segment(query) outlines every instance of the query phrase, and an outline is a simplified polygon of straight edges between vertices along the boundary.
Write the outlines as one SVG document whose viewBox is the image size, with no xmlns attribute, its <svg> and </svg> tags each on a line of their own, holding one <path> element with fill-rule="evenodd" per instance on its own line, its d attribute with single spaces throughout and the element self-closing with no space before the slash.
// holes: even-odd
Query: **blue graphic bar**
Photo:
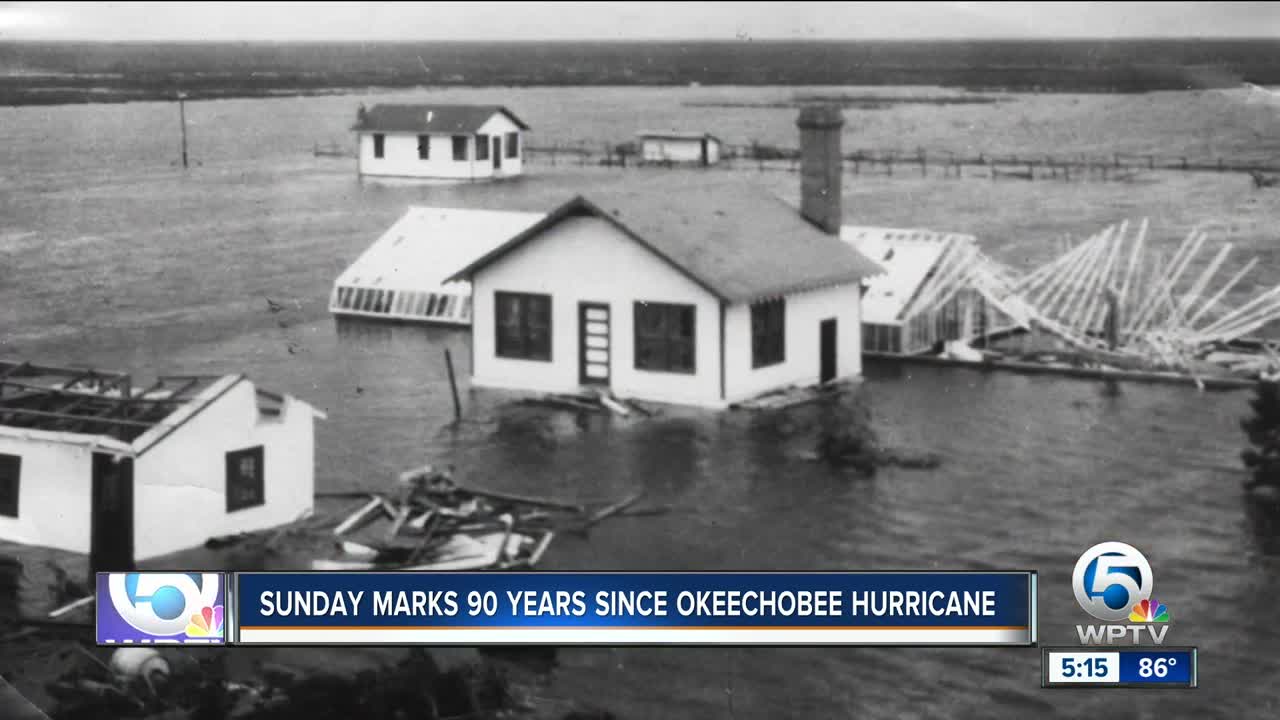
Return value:
<svg viewBox="0 0 1280 720">
<path fill-rule="evenodd" d="M 1035 576 L 1032 572 L 936 573 L 892 572 L 851 573 L 392 572 L 317 572 L 309 573 L 237 573 L 232 584 L 232 637 L 237 644 L 274 645 L 544 644 L 563 645 L 1033 645 L 1035 641 Z"/>
<path fill-rule="evenodd" d="M 1198 687 L 1198 653 L 1196 648 L 1132 647 L 1091 646 L 1066 648 L 1044 648 L 1043 653 L 1043 687 L 1172 687 L 1191 688 Z"/>
</svg>

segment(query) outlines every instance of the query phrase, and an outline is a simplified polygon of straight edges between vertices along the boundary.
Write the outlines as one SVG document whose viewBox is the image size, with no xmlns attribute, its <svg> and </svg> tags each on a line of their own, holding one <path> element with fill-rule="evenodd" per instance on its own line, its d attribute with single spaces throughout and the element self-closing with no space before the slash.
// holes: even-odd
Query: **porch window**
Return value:
<svg viewBox="0 0 1280 720">
<path fill-rule="evenodd" d="M 373 153 L 375 158 L 380 159 L 384 158 L 385 144 L 385 135 L 379 133 L 372 136 L 373 142 Z"/>
<path fill-rule="evenodd" d="M 264 466 L 264 451 L 261 446 L 226 453 L 226 511 L 231 512 L 264 505 L 265 499 Z"/>
<path fill-rule="evenodd" d="M 543 294 L 496 292 L 495 298 L 496 354 L 504 358 L 545 361 L 551 361 L 551 296 Z"/>
<path fill-rule="evenodd" d="M 515 132 L 507 133 L 505 137 L 505 154 L 507 158 L 516 158 L 519 154 L 519 134 Z"/>
<path fill-rule="evenodd" d="M 778 298 L 751 304 L 752 352 L 752 368 L 760 368 L 779 364 L 785 362 L 785 299 Z"/>
<path fill-rule="evenodd" d="M 468 152 L 469 136 L 452 136 L 452 153 L 454 161 L 466 161 L 468 158 Z"/>
<path fill-rule="evenodd" d="M 484 161 L 489 159 L 490 147 L 490 140 L 488 135 L 478 134 L 476 137 L 476 159 L 479 161 Z"/>
<path fill-rule="evenodd" d="M 696 373 L 695 339 L 696 335 L 696 307 L 689 305 L 637 302 L 634 306 L 635 341 L 635 368 L 643 370 L 689 374 Z"/>
<path fill-rule="evenodd" d="M 418 157 L 422 160 L 430 160 L 430 135 L 418 135 Z"/>
<path fill-rule="evenodd" d="M 19 502 L 19 492 L 21 468 L 21 456 L 0 454 L 0 516 L 18 518 Z"/>
</svg>

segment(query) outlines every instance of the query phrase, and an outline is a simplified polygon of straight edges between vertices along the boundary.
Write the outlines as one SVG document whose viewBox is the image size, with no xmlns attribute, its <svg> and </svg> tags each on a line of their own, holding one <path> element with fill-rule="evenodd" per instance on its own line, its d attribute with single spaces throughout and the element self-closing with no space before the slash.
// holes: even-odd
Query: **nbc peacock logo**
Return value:
<svg viewBox="0 0 1280 720">
<path fill-rule="evenodd" d="M 202 607 L 199 612 L 192 614 L 185 630 L 187 636 L 195 638 L 222 637 L 224 621 L 224 607 L 220 605 Z"/>
<path fill-rule="evenodd" d="M 1164 623 L 1169 622 L 1170 618 L 1167 606 L 1159 603 L 1155 598 L 1145 599 L 1134 605 L 1130 614 L 1129 621 L 1137 623 Z"/>
<path fill-rule="evenodd" d="M 1154 575 L 1146 557 L 1133 546 L 1120 542 L 1104 542 L 1093 546 L 1079 557 L 1073 575 L 1073 588 L 1076 599 L 1081 608 L 1107 625 L 1077 625 L 1077 633 L 1083 645 L 1114 644 L 1127 639 L 1138 645 L 1145 634 L 1156 644 L 1162 644 L 1169 628 L 1170 614 L 1168 607 L 1153 598 Z M 1119 624 L 1127 620 L 1131 624 Z"/>
</svg>

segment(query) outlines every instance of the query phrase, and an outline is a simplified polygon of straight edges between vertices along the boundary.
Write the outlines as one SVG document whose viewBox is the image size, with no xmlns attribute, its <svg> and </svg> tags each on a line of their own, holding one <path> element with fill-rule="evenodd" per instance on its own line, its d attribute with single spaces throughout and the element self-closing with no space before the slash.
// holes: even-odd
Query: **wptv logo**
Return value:
<svg viewBox="0 0 1280 720">
<path fill-rule="evenodd" d="M 216 573 L 144 573 L 100 573 L 97 577 L 97 640 L 99 644 L 220 644 L 225 642 L 225 591 L 222 574 Z"/>
<path fill-rule="evenodd" d="M 1149 562 L 1136 548 L 1122 542 L 1105 542 L 1096 545 L 1081 555 L 1075 566 L 1072 583 L 1076 599 L 1081 608 L 1107 625 L 1076 625 L 1079 640 L 1083 645 L 1117 644 L 1127 640 L 1136 645 L 1141 643 L 1145 633 L 1155 645 L 1162 644 L 1169 627 L 1170 615 L 1167 607 L 1152 597 L 1154 578 Z M 1119 624 L 1127 620 L 1129 624 Z"/>
</svg>

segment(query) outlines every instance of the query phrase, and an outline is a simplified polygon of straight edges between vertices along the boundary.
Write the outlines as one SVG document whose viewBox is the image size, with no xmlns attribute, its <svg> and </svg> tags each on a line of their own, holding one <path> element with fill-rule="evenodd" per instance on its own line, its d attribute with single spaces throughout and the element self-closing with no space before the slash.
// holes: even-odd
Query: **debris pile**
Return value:
<svg viewBox="0 0 1280 720">
<path fill-rule="evenodd" d="M 1220 243 L 1210 259 L 1198 261 L 1210 238 L 1203 228 L 1193 229 L 1170 256 L 1150 250 L 1147 244 L 1147 219 L 1132 229 L 1128 222 L 1112 225 L 1037 270 L 1011 282 L 979 282 L 987 298 L 1026 328 L 1038 328 L 1120 369 L 1167 369 L 1194 375 L 1225 372 L 1256 377 L 1280 367 L 1280 357 L 1265 343 L 1253 352 L 1232 352 L 1232 344 L 1280 319 L 1280 285 L 1262 292 L 1243 304 L 1230 306 L 1228 300 L 1259 261 L 1253 258 L 1217 284 L 1233 247 L 1230 242 Z"/>
<path fill-rule="evenodd" d="M 558 532 L 583 532 L 608 517 L 626 511 L 643 496 L 641 492 L 594 510 L 576 503 L 499 492 L 461 485 L 453 480 L 452 468 L 440 469 L 427 465 L 401 474 L 392 493 L 359 493 L 369 500 L 335 527 L 337 557 L 313 560 L 313 570 L 405 569 L 438 570 L 518 569 L 535 567 Z M 382 527 L 373 526 L 380 519 Z"/>
<path fill-rule="evenodd" d="M 444 718 L 493 717 L 500 713 L 532 709 L 527 701 L 521 701 L 508 677 L 493 662 L 479 661 L 444 670 L 422 648 L 412 648 L 400 662 L 354 673 L 307 672 L 280 664 L 256 663 L 248 680 L 232 679 L 222 651 L 192 653 L 179 650 L 137 647 L 116 649 L 105 662 L 93 651 L 76 644 L 85 659 L 46 687 L 57 704 L 51 720 L 85 720 L 101 718 L 148 718 L 152 720 L 310 720 L 358 718 L 401 718 L 405 720 L 436 720 Z"/>
<path fill-rule="evenodd" d="M 1246 289 L 1245 279 L 1258 263 L 1256 257 L 1227 273 L 1231 242 L 1218 243 L 1211 257 L 1202 251 L 1213 246 L 1203 226 L 1192 230 L 1170 255 L 1154 249 L 1147 243 L 1148 223 L 1145 219 L 1134 228 L 1126 221 L 1109 227 L 1063 252 L 1059 257 L 1025 274 L 971 249 L 951 255 L 907 309 L 912 314 L 935 312 L 957 297 L 965 300 L 959 311 L 962 340 L 978 339 L 989 331 L 1019 329 L 1044 333 L 1061 341 L 1068 348 L 1112 369 L 1135 371 L 1171 371 L 1193 376 L 1226 374 L 1261 378 L 1280 369 L 1280 357 L 1272 346 L 1242 347 L 1241 341 L 1280 319 L 1280 286 L 1268 288 L 1243 303 L 1232 305 L 1231 298 Z"/>
</svg>

